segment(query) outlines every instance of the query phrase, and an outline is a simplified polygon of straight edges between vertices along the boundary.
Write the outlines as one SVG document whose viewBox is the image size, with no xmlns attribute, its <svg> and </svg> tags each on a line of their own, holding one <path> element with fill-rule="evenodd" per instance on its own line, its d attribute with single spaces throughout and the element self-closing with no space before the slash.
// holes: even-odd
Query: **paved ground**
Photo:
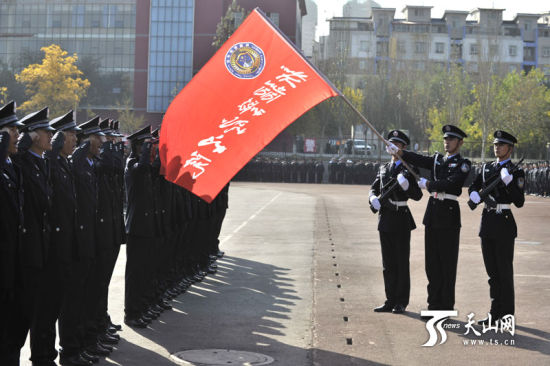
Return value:
<svg viewBox="0 0 550 366">
<path fill-rule="evenodd" d="M 429 339 L 425 323 L 419 319 L 419 311 L 425 308 L 427 283 L 424 271 L 423 227 L 421 222 L 427 198 L 409 204 L 419 229 L 413 231 L 411 247 L 411 300 L 406 315 L 376 314 L 371 309 L 384 301 L 380 247 L 376 229 L 377 219 L 368 208 L 366 186 L 234 183 L 230 190 L 230 207 L 222 232 L 223 248 L 227 254 L 219 263 L 219 272 L 191 288 L 174 303 L 174 311 L 166 312 L 147 329 L 137 331 L 124 327 L 118 350 L 98 365 L 173 365 L 169 354 L 188 349 L 220 348 L 257 352 L 273 357 L 276 365 L 294 366 L 311 365 L 467 365 L 475 363 L 490 365 L 549 365 L 550 358 L 550 199 L 528 197 L 523 209 L 514 209 L 519 229 L 515 256 L 516 334 L 487 332 L 479 337 L 471 334 L 464 336 L 468 313 L 475 313 L 475 320 L 485 317 L 489 305 L 488 286 L 477 233 L 481 210 L 470 211 L 461 196 L 462 227 L 456 295 L 457 317 L 450 323 L 459 328 L 447 329 L 448 341 L 433 347 L 421 347 Z M 110 296 L 110 311 L 116 323 L 122 322 L 125 255 L 122 249 L 117 265 Z M 480 340 L 486 341 L 484 345 L 471 344 Z M 28 346 L 22 358 L 28 359 Z"/>
</svg>

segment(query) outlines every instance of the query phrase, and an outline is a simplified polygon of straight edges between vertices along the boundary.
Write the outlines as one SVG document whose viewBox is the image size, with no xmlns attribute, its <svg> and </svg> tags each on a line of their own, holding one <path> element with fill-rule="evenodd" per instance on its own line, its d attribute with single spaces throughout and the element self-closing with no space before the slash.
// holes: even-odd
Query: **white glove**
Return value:
<svg viewBox="0 0 550 366">
<path fill-rule="evenodd" d="M 386 145 L 386 150 L 388 154 L 393 155 L 397 155 L 399 148 L 395 145 L 392 143 L 390 141 L 388 145 Z"/>
<path fill-rule="evenodd" d="M 381 205 L 377 196 L 373 195 L 369 198 L 371 204 L 375 210 L 380 210 L 381 206 Z"/>
<path fill-rule="evenodd" d="M 469 196 L 471 201 L 475 203 L 475 204 L 479 204 L 481 200 L 479 193 L 476 191 L 472 191 Z"/>
<path fill-rule="evenodd" d="M 409 187 L 409 181 L 404 177 L 402 173 L 399 173 L 397 177 L 398 182 L 401 187 L 404 190 L 402 191 L 407 191 Z"/>
<path fill-rule="evenodd" d="M 513 176 L 509 174 L 507 168 L 502 168 L 500 172 L 500 175 L 502 180 L 505 184 L 506 186 L 509 185 L 512 180 L 513 180 Z"/>
<path fill-rule="evenodd" d="M 423 178 L 419 178 L 421 179 L 418 182 L 418 186 L 422 189 L 427 189 L 426 183 L 428 182 L 427 179 Z"/>
</svg>

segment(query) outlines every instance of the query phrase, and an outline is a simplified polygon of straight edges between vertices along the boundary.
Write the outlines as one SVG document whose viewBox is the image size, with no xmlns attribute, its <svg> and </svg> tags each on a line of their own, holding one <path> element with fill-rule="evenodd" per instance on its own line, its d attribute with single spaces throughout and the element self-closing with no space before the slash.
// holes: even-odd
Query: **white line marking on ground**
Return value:
<svg viewBox="0 0 550 366">
<path fill-rule="evenodd" d="M 518 277 L 535 277 L 546 278 L 550 278 L 550 275 L 545 275 L 529 274 L 516 274 L 513 276 Z"/>
<path fill-rule="evenodd" d="M 223 244 L 229 240 L 252 220 L 258 216 L 261 212 L 271 204 L 281 195 L 282 195 L 282 192 L 279 192 L 278 194 L 273 197 L 270 201 L 265 204 L 253 214 L 246 220 L 237 227 L 232 233 L 227 236 L 221 241 L 219 245 Z"/>
</svg>

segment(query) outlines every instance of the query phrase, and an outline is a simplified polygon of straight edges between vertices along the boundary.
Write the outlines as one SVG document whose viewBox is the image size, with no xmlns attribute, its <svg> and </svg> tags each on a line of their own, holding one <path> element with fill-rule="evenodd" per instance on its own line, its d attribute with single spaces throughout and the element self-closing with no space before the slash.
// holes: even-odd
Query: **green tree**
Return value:
<svg viewBox="0 0 550 366">
<path fill-rule="evenodd" d="M 549 114 L 550 108 L 550 90 L 543 84 L 544 76 L 541 70 L 535 69 L 526 74 L 514 72 L 506 75 L 502 81 L 495 100 L 495 114 L 496 126 L 509 132 L 518 138 L 520 152 L 542 158 L 544 151 L 544 147 L 547 141 L 550 122 Z M 488 136 L 490 141 L 492 136 Z"/>
<path fill-rule="evenodd" d="M 53 44 L 51 46 L 40 48 L 45 54 L 41 64 L 32 64 L 28 66 L 16 75 L 16 80 L 26 86 L 26 94 L 31 98 L 20 106 L 20 110 L 28 112 L 48 106 L 52 115 L 57 116 L 71 109 L 76 110 L 81 99 L 90 85 L 89 80 L 81 78 L 82 73 L 75 64 L 78 58 L 75 53 L 71 56 L 57 45 Z"/>
<path fill-rule="evenodd" d="M 236 0 L 233 0 L 227 10 L 225 15 L 221 19 L 219 23 L 217 24 L 216 33 L 212 42 L 212 46 L 217 50 L 228 40 L 244 19 L 248 13 L 245 13 L 244 9 L 238 5 Z"/>
</svg>

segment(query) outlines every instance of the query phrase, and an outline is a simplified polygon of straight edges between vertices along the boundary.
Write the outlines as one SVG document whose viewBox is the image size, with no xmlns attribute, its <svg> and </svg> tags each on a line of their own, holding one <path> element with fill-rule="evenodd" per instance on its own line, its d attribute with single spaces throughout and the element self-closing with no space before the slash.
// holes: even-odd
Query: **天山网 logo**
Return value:
<svg viewBox="0 0 550 366">
<path fill-rule="evenodd" d="M 261 48 L 250 42 L 242 42 L 234 45 L 227 51 L 225 58 L 225 64 L 229 72 L 236 77 L 242 79 L 253 79 L 260 75 L 265 66 L 265 55 Z"/>
</svg>

